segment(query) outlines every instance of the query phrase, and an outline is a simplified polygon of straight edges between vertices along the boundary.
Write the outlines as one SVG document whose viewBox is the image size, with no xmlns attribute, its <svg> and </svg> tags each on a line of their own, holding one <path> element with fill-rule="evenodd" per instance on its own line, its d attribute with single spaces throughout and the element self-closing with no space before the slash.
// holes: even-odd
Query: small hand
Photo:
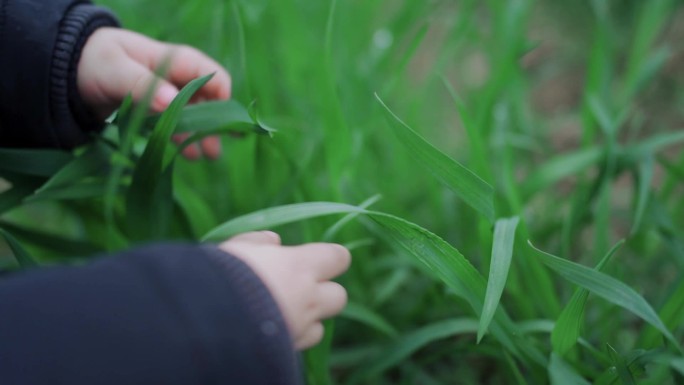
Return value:
<svg viewBox="0 0 684 385">
<path fill-rule="evenodd" d="M 339 284 L 330 280 L 346 272 L 351 261 L 349 250 L 340 245 L 327 243 L 312 243 L 295 246 L 282 246 L 280 238 L 276 233 L 265 231 L 241 234 L 221 244 L 220 248 L 241 259 L 250 266 L 266 285 L 275 299 L 284 317 L 297 349 L 306 349 L 319 343 L 323 336 L 324 330 L 321 320 L 329 318 L 339 313 L 345 307 L 347 300 L 346 290 Z"/>
<path fill-rule="evenodd" d="M 192 47 L 163 43 L 133 32 L 114 28 L 100 28 L 90 36 L 83 49 L 77 72 L 78 89 L 82 98 L 101 119 L 107 118 L 130 92 L 134 101 L 140 101 L 156 81 L 156 88 L 152 101 L 151 107 L 154 112 L 163 112 L 178 93 L 180 88 L 195 78 L 214 73 L 213 77 L 196 95 L 193 101 L 214 100 L 227 100 L 231 94 L 231 78 L 224 68 L 206 55 Z M 207 158 L 215 159 L 221 154 L 220 140 L 216 137 L 209 137 L 202 140 L 200 146 L 194 145 L 189 146 L 182 152 L 188 159 L 198 159 L 203 153 Z M 165 79 L 159 79 L 155 72 L 167 63 L 169 67 Z M 176 136 L 173 141 L 180 142 L 188 137 Z"/>
</svg>

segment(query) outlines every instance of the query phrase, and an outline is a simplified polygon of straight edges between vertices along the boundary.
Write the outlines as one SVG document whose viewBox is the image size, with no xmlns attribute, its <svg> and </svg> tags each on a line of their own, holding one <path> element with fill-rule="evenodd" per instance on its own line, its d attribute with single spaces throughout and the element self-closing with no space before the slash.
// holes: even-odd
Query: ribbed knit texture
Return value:
<svg viewBox="0 0 684 385">
<path fill-rule="evenodd" d="M 50 78 L 50 103 L 52 119 L 61 146 L 69 148 L 83 143 L 87 138 L 88 133 L 101 130 L 103 126 L 103 122 L 95 118 L 88 110 L 80 98 L 77 85 L 77 70 L 83 48 L 87 40 L 94 31 L 101 27 L 110 26 L 114 27 L 120 24 L 111 12 L 104 8 L 88 4 L 79 4 L 72 7 L 61 21 L 52 59 Z"/>
<path fill-rule="evenodd" d="M 295 355 L 292 341 L 284 319 L 272 295 L 254 272 L 243 262 L 239 259 L 228 255 L 214 246 L 207 245 L 202 247 L 209 257 L 219 264 L 225 272 L 227 280 L 244 303 L 248 313 L 248 318 L 256 322 L 256 326 L 259 331 L 255 345 L 264 347 L 259 352 L 264 371 L 272 374 L 272 385 L 290 385 L 301 384 L 302 380 L 298 368 L 297 356 Z"/>
</svg>

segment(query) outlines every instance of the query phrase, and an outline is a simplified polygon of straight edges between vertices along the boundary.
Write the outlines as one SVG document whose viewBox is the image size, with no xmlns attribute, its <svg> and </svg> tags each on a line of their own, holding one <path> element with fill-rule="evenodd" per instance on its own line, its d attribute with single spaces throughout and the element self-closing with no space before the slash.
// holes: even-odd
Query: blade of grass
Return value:
<svg viewBox="0 0 684 385">
<path fill-rule="evenodd" d="M 213 133 L 225 131 L 230 131 L 244 133 L 253 132 L 265 134 L 269 134 L 277 131 L 267 126 L 263 126 L 249 114 L 247 109 L 240 103 L 234 100 L 228 100 L 226 101 L 211 101 L 185 106 L 182 111 L 175 129 L 175 133 L 189 132 L 200 133 Z M 152 129 L 161 119 L 161 115 L 156 115 L 146 119 L 145 126 Z"/>
<path fill-rule="evenodd" d="M 383 90 L 383 94 L 391 94 L 396 88 L 400 80 L 405 73 L 409 63 L 424 40 L 429 30 L 429 24 L 425 23 L 420 27 L 418 31 L 412 39 L 407 49 L 402 55 L 399 63 L 394 70 L 394 75 L 390 81 L 386 85 Z"/>
<path fill-rule="evenodd" d="M 12 251 L 19 265 L 22 269 L 33 268 L 39 265 L 37 261 L 27 252 L 17 239 L 4 229 L 0 227 L 0 233 L 3 237 Z"/>
<path fill-rule="evenodd" d="M 356 218 L 356 217 L 362 213 L 353 213 L 347 215 L 341 219 L 332 226 L 326 231 L 322 237 L 324 241 L 331 241 L 342 228 L 348 223 Z M 366 209 L 381 199 L 381 195 L 377 194 L 369 198 L 363 202 L 357 206 L 362 209 Z"/>
<path fill-rule="evenodd" d="M 18 206 L 38 188 L 44 183 L 45 179 L 41 178 L 21 175 L 16 175 L 12 177 L 11 186 L 9 190 L 0 193 L 0 215 Z"/>
<path fill-rule="evenodd" d="M 446 77 L 442 76 L 442 81 L 452 98 L 454 102 L 463 126 L 467 133 L 470 144 L 470 152 L 474 165 L 473 167 L 475 172 L 482 176 L 485 181 L 491 181 L 492 179 L 488 164 L 489 164 L 485 157 L 487 153 L 483 140 L 481 131 L 475 126 L 473 119 L 465 104 L 458 95 L 452 85 Z"/>
<path fill-rule="evenodd" d="M 359 303 L 350 301 L 340 315 L 341 317 L 356 321 L 368 326 L 390 337 L 396 337 L 398 334 L 397 330 L 386 320 L 379 314 L 367 307 Z"/>
<path fill-rule="evenodd" d="M 598 147 L 591 147 L 591 148 L 557 156 L 547 161 L 533 172 L 525 181 L 522 187 L 524 197 L 529 197 L 533 194 L 545 189 L 566 177 L 574 175 L 598 163 L 601 159 L 604 151 Z"/>
<path fill-rule="evenodd" d="M 395 342 L 387 346 L 376 358 L 365 365 L 356 372 L 354 376 L 348 383 L 355 384 L 365 380 L 367 381 L 374 376 L 398 364 L 415 352 L 433 342 L 450 337 L 463 334 L 473 334 L 477 332 L 478 324 L 478 320 L 465 318 L 463 319 L 451 319 L 435 323 L 421 328 L 403 336 Z"/>
<path fill-rule="evenodd" d="M 684 280 L 680 280 L 665 302 L 660 309 L 658 313 L 664 324 L 673 330 L 684 323 Z M 637 346 L 647 346 L 645 347 L 657 346 L 662 339 L 656 329 L 650 327 L 640 335 Z"/>
<path fill-rule="evenodd" d="M 570 300 L 557 319 L 551 335 L 551 339 L 553 351 L 562 357 L 576 344 L 579 337 L 586 304 L 589 294 L 588 290 L 582 288 L 576 290 Z M 605 266 L 615 253 L 621 248 L 625 241 L 621 240 L 606 254 L 595 268 L 596 271 L 602 271 Z"/>
<path fill-rule="evenodd" d="M 324 143 L 326 160 L 330 179 L 330 185 L 334 194 L 339 197 L 339 184 L 344 178 L 348 163 L 351 159 L 352 140 L 351 131 L 346 119 L 338 89 L 338 81 L 333 54 L 333 35 L 338 5 L 337 0 L 331 0 L 326 20 L 323 47 L 323 59 L 320 63 L 315 74 L 319 76 L 318 98 L 320 103 L 321 116 L 325 131 L 326 139 Z"/>
<path fill-rule="evenodd" d="M 667 23 L 667 18 L 671 17 L 670 6 L 671 0 L 655 0 L 640 4 L 638 14 L 639 18 L 632 40 L 632 45 L 626 63 L 626 71 L 624 83 L 624 88 L 620 95 L 623 100 L 629 100 L 637 91 L 649 74 L 653 73 L 653 60 L 659 56 L 650 52 L 658 35 Z M 661 59 L 657 64 L 662 64 L 665 60 Z"/>
<path fill-rule="evenodd" d="M 103 143 L 98 141 L 89 146 L 85 151 L 63 167 L 40 188 L 31 199 L 36 199 L 41 197 L 41 195 L 49 195 L 53 189 L 57 189 L 80 182 L 83 178 L 91 176 L 103 176 L 107 174 L 112 154 L 111 148 Z"/>
<path fill-rule="evenodd" d="M 17 225 L 4 221 L 0 221 L 0 227 L 10 232 L 14 236 L 25 243 L 45 250 L 52 254 L 59 256 L 61 260 L 90 256 L 104 250 L 88 241 L 73 239 Z"/>
<path fill-rule="evenodd" d="M 108 190 L 105 179 L 98 178 L 71 185 L 59 186 L 54 186 L 47 190 L 36 193 L 24 199 L 26 203 L 46 201 L 69 200 L 77 200 L 91 198 L 98 198 L 104 196 Z"/>
<path fill-rule="evenodd" d="M 437 149 L 427 142 L 393 113 L 376 94 L 376 98 L 382 106 L 387 121 L 400 141 L 416 159 L 420 163 L 429 170 L 437 178 L 467 203 L 491 222 L 494 222 L 495 213 L 493 197 L 494 189 L 477 175 L 459 163 Z"/>
<path fill-rule="evenodd" d="M 185 214 L 192 228 L 193 234 L 195 239 L 199 239 L 200 236 L 210 230 L 212 226 L 216 224 L 215 214 L 207 201 L 198 193 L 185 183 L 175 183 L 173 191 L 174 199 L 180 208 Z"/>
<path fill-rule="evenodd" d="M 106 186 L 106 191 L 104 197 L 104 214 L 106 223 L 112 232 L 116 232 L 114 214 L 117 194 L 128 165 L 131 161 L 129 157 L 133 147 L 133 139 L 139 130 L 144 117 L 147 112 L 142 110 L 148 108 L 151 102 L 152 90 L 148 90 L 146 98 L 133 110 L 133 102 L 130 94 L 125 97 L 119 109 L 116 113 L 116 117 L 115 121 L 119 136 L 119 153 L 114 154 L 112 158 L 112 168 Z M 117 249 L 113 243 L 108 247 L 111 250 Z"/>
<path fill-rule="evenodd" d="M 351 205 L 325 202 L 310 202 L 305 204 L 295 204 L 276 207 L 256 212 L 237 218 L 230 220 L 215 228 L 202 237 L 202 241 L 221 241 L 243 232 L 269 228 L 302 220 L 324 215 L 358 213 L 363 213 L 366 211 Z"/>
<path fill-rule="evenodd" d="M 590 383 L 580 376 L 573 368 L 573 367 L 563 360 L 560 355 L 552 352 L 550 363 L 548 369 L 551 385 L 590 385 Z"/>
<path fill-rule="evenodd" d="M 164 222 L 173 206 L 172 179 L 172 168 L 171 163 L 174 150 L 169 150 L 172 135 L 183 108 L 194 94 L 210 80 L 213 75 L 209 75 L 190 82 L 182 89 L 163 114 L 157 123 L 144 151 L 134 170 L 132 182 L 126 196 L 126 219 L 128 235 L 134 240 L 143 240 L 160 236 L 168 224 Z"/>
<path fill-rule="evenodd" d="M 559 258 L 536 248 L 529 242 L 531 248 L 544 264 L 571 282 L 586 289 L 610 302 L 631 312 L 658 329 L 680 351 L 681 346 L 648 303 L 635 291 L 630 287 L 610 276 L 570 261 Z"/>
<path fill-rule="evenodd" d="M 19 149 L 0 148 L 0 175 L 7 172 L 24 175 L 50 177 L 57 172 L 72 159 L 72 155 L 68 152 L 57 150 Z"/>
<path fill-rule="evenodd" d="M 654 157 L 648 156 L 639 164 L 636 172 L 637 174 L 637 187 L 636 206 L 634 214 L 634 219 L 630 234 L 633 235 L 637 233 L 640 229 L 645 211 L 647 207 L 651 192 L 651 186 L 654 168 Z"/>
<path fill-rule="evenodd" d="M 636 385 L 635 379 L 633 375 L 629 369 L 627 364 L 625 360 L 610 344 L 606 344 L 608 355 L 617 372 L 618 377 L 623 385 Z"/>
<path fill-rule="evenodd" d="M 638 159 L 642 158 L 646 156 L 651 156 L 664 149 L 670 146 L 681 144 L 684 140 L 684 132 L 678 131 L 679 132 L 664 133 L 652 136 L 651 136 L 628 147 L 625 151 L 626 156 Z"/>
<path fill-rule="evenodd" d="M 519 217 L 500 219 L 496 222 L 495 226 L 490 269 L 486 292 L 485 299 L 477 335 L 477 342 L 479 343 L 487 330 L 497 308 L 506 283 L 512 258 L 515 233 L 519 221 Z"/>
<path fill-rule="evenodd" d="M 526 385 L 529 383 L 525 379 L 514 359 L 508 352 L 504 352 L 505 360 L 512 374 L 515 381 L 518 385 Z"/>
<path fill-rule="evenodd" d="M 410 269 L 401 266 L 400 268 L 394 269 L 391 275 L 385 280 L 378 285 L 374 299 L 374 305 L 377 306 L 387 301 L 411 278 Z"/>
<path fill-rule="evenodd" d="M 334 319 L 330 319 L 323 321 L 324 329 L 324 335 L 322 341 L 318 344 L 304 353 L 304 358 L 306 365 L 307 373 L 306 373 L 309 384 L 322 384 L 320 385 L 332 384 L 329 368 L 328 366 L 334 332 L 335 324 Z"/>
</svg>

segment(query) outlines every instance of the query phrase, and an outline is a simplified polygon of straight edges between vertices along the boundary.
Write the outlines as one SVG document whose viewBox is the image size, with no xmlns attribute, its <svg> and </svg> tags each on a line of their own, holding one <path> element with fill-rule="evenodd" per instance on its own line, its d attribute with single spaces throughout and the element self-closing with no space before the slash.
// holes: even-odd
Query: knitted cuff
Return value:
<svg viewBox="0 0 684 385">
<path fill-rule="evenodd" d="M 226 281 L 231 283 L 234 289 L 245 302 L 245 307 L 258 330 L 258 346 L 265 346 L 261 351 L 263 355 L 260 360 L 265 370 L 273 375 L 272 385 L 285 385 L 302 384 L 302 379 L 298 370 L 299 364 L 297 357 L 294 352 L 294 346 L 284 319 L 274 298 L 259 277 L 240 259 L 226 253 L 214 246 L 204 245 L 202 247 L 208 256 L 215 262 L 222 267 L 226 275 Z"/>
<path fill-rule="evenodd" d="M 61 21 L 53 55 L 50 77 L 50 100 L 53 123 L 60 146 L 64 148 L 71 148 L 84 143 L 87 139 L 89 133 L 100 131 L 105 123 L 96 118 L 88 109 L 80 98 L 77 85 L 77 70 L 82 50 L 87 40 L 95 30 L 101 27 L 118 27 L 119 23 L 113 14 L 107 9 L 89 4 L 80 4 L 71 8 Z"/>
</svg>

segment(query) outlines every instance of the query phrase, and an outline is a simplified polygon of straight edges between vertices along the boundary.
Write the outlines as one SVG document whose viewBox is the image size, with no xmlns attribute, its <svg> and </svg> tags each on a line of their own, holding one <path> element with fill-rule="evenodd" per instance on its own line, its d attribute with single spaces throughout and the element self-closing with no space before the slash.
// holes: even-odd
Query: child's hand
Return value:
<svg viewBox="0 0 684 385">
<path fill-rule="evenodd" d="M 110 115 L 130 92 L 135 102 L 142 99 L 155 79 L 155 71 L 170 60 L 166 79 L 157 79 L 157 86 L 152 103 L 152 109 L 156 112 L 164 111 L 178 93 L 180 88 L 195 78 L 213 73 L 214 77 L 196 94 L 194 101 L 229 99 L 231 92 L 231 79 L 224 68 L 201 52 L 193 48 L 162 43 L 133 32 L 114 28 L 100 28 L 92 34 L 84 46 L 77 73 L 77 82 L 80 95 L 99 117 L 103 119 Z M 217 137 L 208 137 L 201 142 L 201 150 L 208 158 L 217 158 L 220 153 L 220 143 Z M 183 154 L 191 160 L 200 157 L 200 149 L 193 145 L 186 148 Z M 176 142 L 183 139 L 176 137 Z"/>
<path fill-rule="evenodd" d="M 340 284 L 330 281 L 347 270 L 351 260 L 349 251 L 340 245 L 325 243 L 313 243 L 296 246 L 282 246 L 278 234 L 265 231 L 241 234 L 221 244 L 220 248 L 240 258 L 249 265 L 268 287 L 283 314 L 297 349 L 305 349 L 319 343 L 324 332 L 321 320 L 335 316 L 346 306 L 347 292 Z"/>
</svg>

